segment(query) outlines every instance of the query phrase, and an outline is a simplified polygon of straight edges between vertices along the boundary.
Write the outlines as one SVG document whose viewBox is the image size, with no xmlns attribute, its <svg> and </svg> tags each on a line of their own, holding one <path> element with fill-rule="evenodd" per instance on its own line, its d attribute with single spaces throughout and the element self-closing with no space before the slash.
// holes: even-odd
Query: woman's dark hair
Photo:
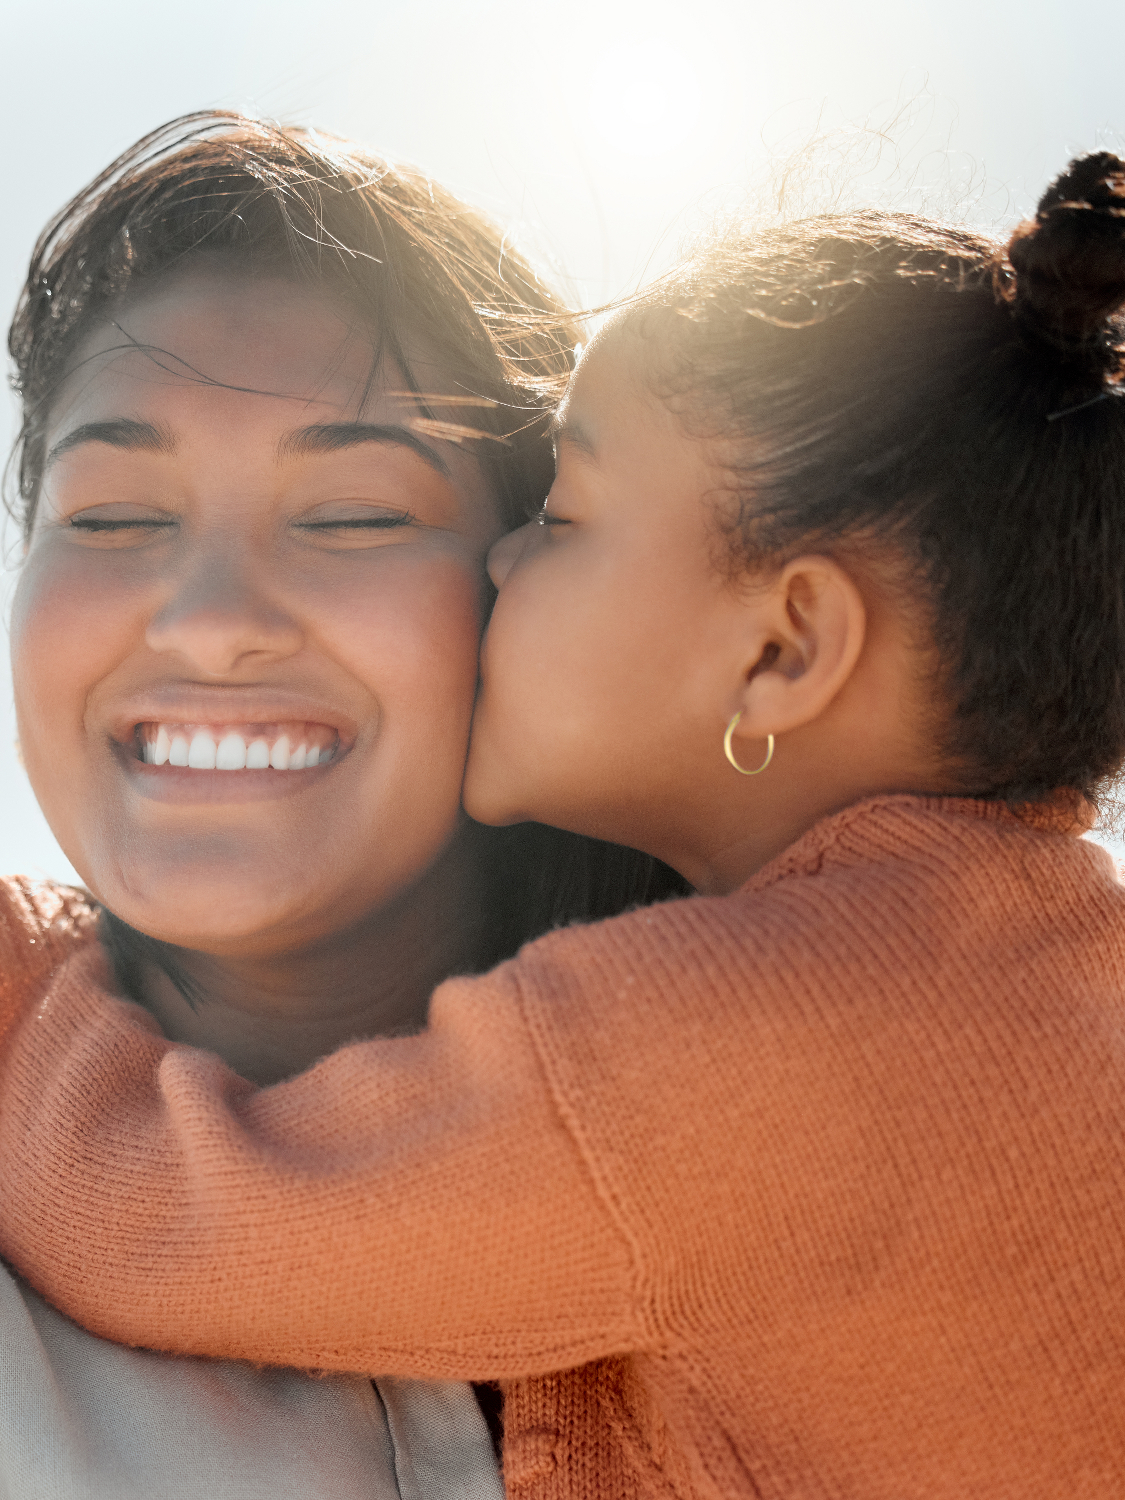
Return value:
<svg viewBox="0 0 1125 1500">
<path fill-rule="evenodd" d="M 14 455 L 19 491 L 13 505 L 27 535 L 33 525 L 52 399 L 86 333 L 132 290 L 203 255 L 252 274 L 288 276 L 334 295 L 372 335 L 372 381 L 386 357 L 394 361 L 412 390 L 419 391 L 404 351 L 408 337 L 422 339 L 470 404 L 448 435 L 474 441 L 511 526 L 523 524 L 552 483 L 553 459 L 547 425 L 550 409 L 570 373 L 575 335 L 563 308 L 497 228 L 418 171 L 393 166 L 345 141 L 219 111 L 179 118 L 140 141 L 107 168 L 48 224 L 36 246 L 8 339 L 24 416 Z M 487 935 L 477 961 L 486 967 L 552 925 L 614 914 L 627 906 L 684 892 L 683 881 L 648 856 L 533 825 L 483 832 L 487 867 L 480 893 Z M 101 933 L 125 989 L 136 994 L 142 965 L 158 964 L 191 1000 L 192 986 L 174 950 L 105 913 Z M 436 432 L 444 423 L 419 392 L 418 421 Z M 208 378 L 184 367 L 186 378 Z"/>
<path fill-rule="evenodd" d="M 726 477 L 714 499 L 726 559 L 735 575 L 812 550 L 853 558 L 883 554 L 896 564 L 897 583 L 927 605 L 935 654 L 935 722 L 951 779 L 963 791 L 1017 803 L 1066 787 L 1096 800 L 1120 771 L 1125 751 L 1125 325 L 1125 163 L 1105 152 L 1072 162 L 1004 247 L 972 231 L 906 215 L 871 212 L 813 218 L 766 232 L 721 236 L 628 311 L 624 325 L 650 338 L 653 387 L 700 437 L 713 438 Z"/>
<path fill-rule="evenodd" d="M 575 335 L 559 303 L 495 226 L 418 171 L 392 165 L 343 140 L 217 111 L 184 116 L 148 135 L 124 153 L 55 216 L 36 244 L 8 338 L 24 420 L 17 443 L 18 509 L 26 533 L 33 522 L 52 398 L 83 338 L 131 289 L 206 255 L 255 274 L 288 276 L 335 295 L 373 333 L 371 380 L 386 356 L 397 362 L 411 388 L 418 389 L 403 350 L 406 335 L 421 337 L 473 404 L 458 429 L 486 434 L 476 445 L 497 486 L 507 519 L 520 525 L 550 486 L 553 464 L 547 425 L 548 410 L 569 374 Z M 435 420 L 420 402 L 420 421 Z M 184 367 L 185 377 L 208 379 Z"/>
</svg>

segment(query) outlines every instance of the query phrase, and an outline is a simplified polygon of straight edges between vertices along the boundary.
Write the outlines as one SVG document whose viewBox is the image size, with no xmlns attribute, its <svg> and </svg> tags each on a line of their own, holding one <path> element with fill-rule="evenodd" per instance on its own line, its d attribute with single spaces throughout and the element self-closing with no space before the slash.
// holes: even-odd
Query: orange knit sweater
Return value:
<svg viewBox="0 0 1125 1500">
<path fill-rule="evenodd" d="M 871 800 L 824 821 L 734 896 L 677 903 L 544 938 L 489 976 L 442 985 L 424 1035 L 348 1046 L 292 1082 L 257 1091 L 209 1055 L 163 1041 L 144 1012 L 99 992 L 100 957 L 83 951 L 40 987 L 8 983 L 0 1114 L 0 1247 L 40 1290 L 93 1330 L 119 1340 L 280 1363 L 507 1382 L 505 1483 L 519 1500 L 755 1496 L 792 1500 L 1050 1500 L 1119 1496 L 1125 1487 L 1125 895 L 1104 852 L 1042 819 L 1029 823 L 991 804 L 896 797 Z"/>
</svg>

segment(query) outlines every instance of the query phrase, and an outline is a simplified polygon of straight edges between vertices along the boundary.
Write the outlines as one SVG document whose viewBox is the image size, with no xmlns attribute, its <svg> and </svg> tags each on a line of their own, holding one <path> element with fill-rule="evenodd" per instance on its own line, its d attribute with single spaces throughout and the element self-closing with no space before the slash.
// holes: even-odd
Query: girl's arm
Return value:
<svg viewBox="0 0 1125 1500">
<path fill-rule="evenodd" d="M 286 1084 L 258 1091 L 209 1054 L 165 1041 L 142 1010 L 105 994 L 99 953 L 73 958 L 9 1037 L 0 1074 L 0 1248 L 28 1280 L 65 1312 L 103 1337 L 182 1353 L 240 1357 L 259 1362 L 442 1378 L 512 1377 L 556 1370 L 639 1345 L 643 1338 L 630 1248 L 562 1119 L 527 1024 L 513 965 L 479 979 L 449 981 L 435 994 L 428 1031 L 414 1037 L 352 1044 Z"/>
</svg>

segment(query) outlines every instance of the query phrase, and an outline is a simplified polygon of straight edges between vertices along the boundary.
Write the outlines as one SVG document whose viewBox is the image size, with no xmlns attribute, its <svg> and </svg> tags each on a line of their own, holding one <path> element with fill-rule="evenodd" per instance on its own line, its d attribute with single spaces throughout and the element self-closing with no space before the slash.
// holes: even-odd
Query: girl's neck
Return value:
<svg viewBox="0 0 1125 1500">
<path fill-rule="evenodd" d="M 300 950 L 243 958 L 178 949 L 176 959 L 194 994 L 190 1002 L 163 971 L 149 964 L 139 974 L 140 997 L 169 1038 L 218 1053 L 240 1075 L 264 1085 L 295 1074 L 346 1042 L 364 1037 L 407 1033 L 424 1027 L 431 991 L 448 975 L 473 969 L 480 944 L 481 905 L 479 861 L 473 839 L 463 837 L 406 893 L 348 930 L 329 934 L 317 945 Z"/>
</svg>

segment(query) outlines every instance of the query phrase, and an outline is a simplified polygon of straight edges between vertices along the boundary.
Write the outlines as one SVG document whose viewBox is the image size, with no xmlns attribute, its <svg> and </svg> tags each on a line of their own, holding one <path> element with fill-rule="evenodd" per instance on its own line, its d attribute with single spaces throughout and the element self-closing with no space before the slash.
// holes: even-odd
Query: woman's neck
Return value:
<svg viewBox="0 0 1125 1500">
<path fill-rule="evenodd" d="M 425 1026 L 431 992 L 444 978 L 473 968 L 480 937 L 482 883 L 474 839 L 461 837 L 416 884 L 390 904 L 349 929 L 328 935 L 313 948 L 244 958 L 176 949 L 176 958 L 193 994 L 191 1002 L 156 964 L 145 965 L 138 976 L 141 999 L 169 1038 L 218 1053 L 239 1074 L 264 1086 L 301 1071 L 345 1042 L 366 1037 L 407 1033 Z"/>
</svg>

